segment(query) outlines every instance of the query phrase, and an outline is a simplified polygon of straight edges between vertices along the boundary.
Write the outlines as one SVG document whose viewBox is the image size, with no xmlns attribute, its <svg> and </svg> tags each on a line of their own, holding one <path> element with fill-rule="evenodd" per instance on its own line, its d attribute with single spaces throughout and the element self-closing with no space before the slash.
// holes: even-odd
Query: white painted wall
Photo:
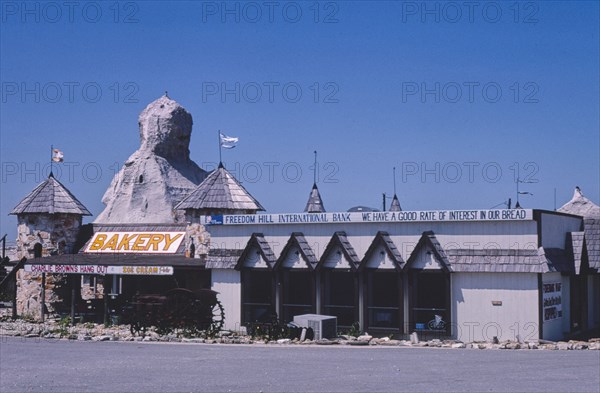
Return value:
<svg viewBox="0 0 600 393">
<path fill-rule="evenodd" d="M 432 230 L 444 249 L 474 248 L 537 249 L 537 225 L 535 221 L 477 222 L 366 223 L 298 224 L 284 224 L 270 225 L 264 224 L 242 225 L 210 225 L 206 227 L 211 235 L 211 247 L 219 248 L 244 249 L 252 232 L 262 232 L 277 258 L 290 238 L 292 232 L 302 232 L 317 258 L 321 257 L 327 245 L 336 231 L 345 231 L 359 258 L 363 258 L 378 231 L 387 231 L 404 259 L 407 260 L 421 237 L 422 232 Z"/>
<path fill-rule="evenodd" d="M 341 247 L 337 246 L 331 248 L 331 250 L 328 254 L 322 266 L 326 268 L 330 268 L 349 269 L 351 266 L 351 262 L 347 259 L 342 251 Z"/>
<path fill-rule="evenodd" d="M 301 257 L 300 251 L 298 247 L 294 246 L 289 249 L 287 254 L 282 262 L 282 266 L 285 268 L 306 268 L 306 264 Z"/>
<path fill-rule="evenodd" d="M 542 246 L 550 248 L 565 248 L 566 238 L 566 232 L 581 231 L 582 218 L 578 217 L 573 217 L 549 213 L 541 213 L 542 231 Z"/>
<path fill-rule="evenodd" d="M 366 263 L 366 267 L 370 269 L 395 269 L 395 264 L 390 258 L 383 245 L 379 245 L 376 249 L 371 255 L 371 256 Z"/>
<path fill-rule="evenodd" d="M 410 266 L 411 268 L 418 269 L 431 269 L 438 270 L 442 268 L 442 267 L 431 249 L 432 248 L 428 246 L 423 248 L 418 252 L 414 261 Z"/>
<path fill-rule="evenodd" d="M 225 316 L 225 329 L 232 330 L 240 330 L 241 316 L 241 287 L 240 272 L 232 269 L 212 269 L 211 278 L 211 289 L 218 292 L 218 298 L 224 306 Z"/>
<path fill-rule="evenodd" d="M 452 314 L 453 332 L 456 338 L 466 342 L 473 341 L 491 341 L 495 335 L 500 340 L 514 340 L 519 333 L 523 340 L 539 338 L 538 319 L 538 289 L 537 274 L 531 273 L 451 273 Z M 491 301 L 502 301 L 502 306 L 494 306 Z"/>
<path fill-rule="evenodd" d="M 262 256 L 257 246 L 253 246 L 247 254 L 246 259 L 242 262 L 243 266 L 251 268 L 267 268 L 269 267 L 266 260 Z"/>
</svg>

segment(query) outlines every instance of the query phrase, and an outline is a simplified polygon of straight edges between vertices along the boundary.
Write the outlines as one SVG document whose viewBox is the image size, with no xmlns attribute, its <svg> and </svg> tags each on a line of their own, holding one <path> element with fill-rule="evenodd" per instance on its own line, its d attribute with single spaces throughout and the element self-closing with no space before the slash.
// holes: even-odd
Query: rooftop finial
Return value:
<svg viewBox="0 0 600 393">
<path fill-rule="evenodd" d="M 169 92 L 165 90 L 165 97 L 169 98 L 168 93 Z"/>
<path fill-rule="evenodd" d="M 396 167 L 393 167 L 393 179 L 394 191 L 394 195 L 396 195 Z"/>
</svg>

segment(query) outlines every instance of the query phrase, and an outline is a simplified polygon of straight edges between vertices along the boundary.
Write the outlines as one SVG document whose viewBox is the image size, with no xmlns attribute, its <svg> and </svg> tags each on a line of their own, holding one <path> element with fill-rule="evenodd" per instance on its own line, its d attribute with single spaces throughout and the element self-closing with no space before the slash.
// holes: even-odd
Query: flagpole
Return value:
<svg viewBox="0 0 600 393">
<path fill-rule="evenodd" d="M 394 191 L 394 195 L 396 195 L 396 167 L 393 167 L 393 174 L 394 180 L 393 178 Z"/>
<path fill-rule="evenodd" d="M 219 165 L 223 164 L 222 163 L 222 154 L 221 149 L 222 151 L 221 141 L 220 130 L 218 130 L 218 136 L 219 154 Z"/>
</svg>

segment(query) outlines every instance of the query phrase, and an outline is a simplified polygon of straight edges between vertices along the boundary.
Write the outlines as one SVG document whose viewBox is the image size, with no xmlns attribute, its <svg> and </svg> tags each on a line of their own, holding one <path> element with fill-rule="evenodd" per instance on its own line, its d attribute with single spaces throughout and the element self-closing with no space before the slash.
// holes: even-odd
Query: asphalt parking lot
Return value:
<svg viewBox="0 0 600 393">
<path fill-rule="evenodd" d="M 600 392 L 600 351 L 484 350 L 390 347 L 362 347 L 259 345 L 222 345 L 169 343 L 49 341 L 45 339 L 0 337 L 0 392 L 254 392 L 307 391 L 312 392 L 437 391 L 502 392 L 509 391 L 532 392 Z"/>
</svg>

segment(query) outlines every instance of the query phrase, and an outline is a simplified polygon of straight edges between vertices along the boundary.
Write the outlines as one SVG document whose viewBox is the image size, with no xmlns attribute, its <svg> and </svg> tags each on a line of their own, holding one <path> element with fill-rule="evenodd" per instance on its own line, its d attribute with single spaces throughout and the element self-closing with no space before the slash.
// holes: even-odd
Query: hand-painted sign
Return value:
<svg viewBox="0 0 600 393">
<path fill-rule="evenodd" d="M 108 266 L 106 274 L 129 275 L 173 275 L 173 266 Z"/>
<path fill-rule="evenodd" d="M 96 232 L 89 242 L 84 252 L 89 253 L 175 253 L 184 238 L 185 232 Z"/>
<path fill-rule="evenodd" d="M 543 283 L 543 303 L 544 321 L 548 321 L 563 317 L 562 316 L 562 285 L 559 281 L 554 283 Z"/>
<path fill-rule="evenodd" d="M 533 215 L 531 209 L 505 209 L 501 210 L 452 210 L 430 211 L 370 212 L 311 213 L 267 214 L 243 215 L 203 216 L 200 221 L 204 225 L 237 225 L 268 224 L 343 223 L 388 222 L 457 222 L 480 221 L 499 221 L 532 220 Z"/>
<path fill-rule="evenodd" d="M 113 266 L 91 265 L 25 265 L 24 268 L 25 272 L 40 273 L 73 274 L 94 274 L 103 275 L 107 274 L 124 275 L 173 275 L 173 266 Z"/>
<path fill-rule="evenodd" d="M 24 267 L 25 272 L 40 273 L 46 273 L 69 274 L 106 274 L 107 266 L 93 265 L 27 265 L 27 263 Z"/>
</svg>

